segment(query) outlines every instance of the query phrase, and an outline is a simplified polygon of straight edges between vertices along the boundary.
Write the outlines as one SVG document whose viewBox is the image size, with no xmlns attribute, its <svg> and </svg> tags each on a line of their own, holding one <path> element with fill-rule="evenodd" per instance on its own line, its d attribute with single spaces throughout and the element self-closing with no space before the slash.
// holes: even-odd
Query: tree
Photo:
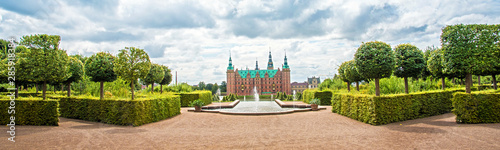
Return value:
<svg viewBox="0 0 500 150">
<path fill-rule="evenodd" d="M 130 82 L 131 84 L 131 92 L 132 96 L 131 98 L 133 101 L 134 97 L 134 83 L 138 78 L 142 78 L 146 76 L 149 72 L 151 68 L 151 63 L 148 54 L 142 49 L 137 48 L 133 47 L 125 47 L 125 49 L 120 50 L 120 54 L 119 52 L 117 59 L 115 61 L 115 65 L 113 70 L 121 77 L 125 80 Z"/>
<path fill-rule="evenodd" d="M 356 65 L 354 60 L 349 60 L 351 61 L 347 61 L 347 67 L 345 71 L 344 72 L 344 76 L 351 82 L 355 82 L 356 84 L 356 90 L 359 91 L 359 82 L 365 79 L 357 72 Z M 349 83 L 348 87 L 350 85 Z"/>
<path fill-rule="evenodd" d="M 205 88 L 205 84 L 202 80 L 201 82 L 199 82 L 198 86 L 198 90 L 204 90 L 206 87 Z"/>
<path fill-rule="evenodd" d="M 498 42 L 500 38 L 500 25 L 479 25 L 475 24 L 471 25 L 466 25 L 461 24 L 457 25 L 449 25 L 442 29 L 441 39 L 443 54 L 443 60 L 444 72 L 447 74 L 452 74 L 465 75 L 466 83 L 466 93 L 471 93 L 472 79 L 472 74 L 479 75 L 486 73 L 491 73 L 493 76 L 498 73 L 498 68 L 500 56 L 500 50 Z"/>
<path fill-rule="evenodd" d="M 375 79 L 376 96 L 380 96 L 379 79 L 382 78 L 390 77 L 392 73 L 393 69 L 395 65 L 394 58 L 394 54 L 389 44 L 383 42 L 377 41 L 373 41 L 375 42 L 370 42 L 364 43 L 358 48 L 355 54 L 355 62 L 358 73 L 364 78 L 368 80 Z"/>
<path fill-rule="evenodd" d="M 68 90 L 66 91 L 68 92 L 67 95 L 69 98 L 71 95 L 71 84 L 72 82 L 76 82 L 80 81 L 83 77 L 84 76 L 83 63 L 78 59 L 71 57 L 68 59 L 70 60 L 69 67 L 69 71 L 71 74 L 71 76 L 65 81 L 63 82 L 67 84 L 67 86 Z"/>
<path fill-rule="evenodd" d="M 100 52 L 93 55 L 86 60 L 85 65 L 85 72 L 88 77 L 90 77 L 90 80 L 96 82 L 100 82 L 100 99 L 104 99 L 104 82 L 112 82 L 116 80 L 117 79 L 117 75 L 113 69 L 115 64 L 114 62 L 115 58 L 115 57 L 108 53 L 104 52 Z"/>
<path fill-rule="evenodd" d="M 155 64 L 151 64 L 151 67 L 148 74 L 142 79 L 141 77 L 141 79 L 147 86 L 147 84 L 151 84 L 151 93 L 155 92 L 154 91 L 154 83 L 159 83 L 163 80 L 165 73 L 161 65 Z"/>
<path fill-rule="evenodd" d="M 84 64 L 88 58 L 89 57 L 82 56 L 84 55 L 76 54 L 75 55 L 71 55 L 69 56 L 75 58 L 79 60 Z"/>
<path fill-rule="evenodd" d="M 164 72 L 164 76 L 161 82 L 159 82 L 160 86 L 160 93 L 164 92 L 163 91 L 162 85 L 163 87 L 163 85 L 167 85 L 170 84 L 171 80 L 172 82 L 172 76 L 171 71 L 167 66 L 163 66 L 162 64 L 162 69 Z"/>
<path fill-rule="evenodd" d="M 208 83 L 208 85 L 207 83 L 205 89 L 208 90 L 212 91 L 213 84 L 212 83 Z"/>
<path fill-rule="evenodd" d="M 428 70 L 432 73 L 433 76 L 437 78 L 441 78 L 442 86 L 443 91 L 445 88 L 445 78 L 447 75 L 443 73 L 443 67 L 442 62 L 443 58 L 441 49 L 436 49 L 438 50 L 432 50 L 431 53 L 430 57 L 427 63 Z"/>
<path fill-rule="evenodd" d="M 348 68 L 348 61 L 347 61 L 345 62 L 344 62 L 339 66 L 338 71 L 339 75 L 341 80 L 347 83 L 347 88 L 350 93 L 350 86 L 351 82 L 347 77 L 346 73 Z"/>
<path fill-rule="evenodd" d="M 221 92 L 227 92 L 227 85 L 226 81 L 222 81 L 220 86 Z"/>
<path fill-rule="evenodd" d="M 431 51 L 436 50 L 434 49 L 438 49 L 437 48 L 433 46 L 431 47 L 427 47 L 424 53 L 424 58 L 425 66 L 428 66 L 427 63 L 431 55 Z M 428 67 L 424 67 L 424 68 L 419 76 L 419 78 L 423 78 L 421 79 L 426 80 L 426 78 L 432 75 L 433 74 L 429 71 Z"/>
<path fill-rule="evenodd" d="M 217 93 L 217 91 L 219 88 L 218 84 L 216 83 L 214 83 L 211 89 L 211 90 L 213 94 Z"/>
<path fill-rule="evenodd" d="M 394 50 L 395 52 L 395 62 L 396 66 L 394 71 L 394 75 L 398 77 L 402 77 L 404 78 L 405 86 L 405 93 L 407 94 L 409 93 L 408 88 L 408 77 L 413 77 L 415 78 L 419 76 L 426 66 L 425 65 L 425 61 L 423 56 L 423 52 L 419 50 L 416 46 L 409 44 L 401 44 L 397 46 L 396 46 Z"/>
<path fill-rule="evenodd" d="M 32 75 L 34 82 L 43 82 L 42 88 L 43 92 L 42 96 L 44 100 L 46 97 L 46 84 L 49 82 L 60 82 L 64 81 L 72 75 L 68 73 L 69 68 L 68 63 L 69 63 L 68 56 L 64 50 L 59 49 L 60 36 L 54 35 L 39 34 L 37 35 L 22 36 L 20 43 L 30 49 L 26 56 L 28 62 L 32 65 L 33 71 Z"/>
<path fill-rule="evenodd" d="M 26 59 L 27 54 L 30 50 L 23 46 L 18 46 L 13 50 L 15 51 L 9 50 L 8 44 L 6 44 L 4 57 L 2 57 L 0 67 L 0 77 L 4 79 L 10 78 L 9 77 L 9 72 L 14 72 L 15 74 L 14 78 L 15 84 L 14 83 L 15 89 L 15 96 L 17 99 L 18 95 L 18 91 L 19 85 L 32 82 L 33 80 L 31 73 L 32 73 L 33 69 L 32 64 L 29 63 Z M 14 53 L 16 55 L 13 57 L 8 57 L 9 52 L 10 53 Z M 9 80 L 2 80 L 0 82 L 5 83 L 9 83 Z M 12 58 L 17 58 L 18 59 L 14 59 Z M 16 45 L 12 45 L 10 46 L 14 46 Z"/>
</svg>

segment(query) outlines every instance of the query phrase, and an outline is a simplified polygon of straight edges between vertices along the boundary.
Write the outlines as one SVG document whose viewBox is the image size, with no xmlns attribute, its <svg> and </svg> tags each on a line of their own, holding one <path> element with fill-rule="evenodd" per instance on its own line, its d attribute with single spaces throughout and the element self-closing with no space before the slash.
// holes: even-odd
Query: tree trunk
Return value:
<svg viewBox="0 0 500 150">
<path fill-rule="evenodd" d="M 102 100 L 104 97 L 103 87 L 104 81 L 100 81 L 100 99 Z"/>
<path fill-rule="evenodd" d="M 131 99 L 134 100 L 134 81 L 132 81 L 131 84 L 131 97 L 132 95 Z"/>
<path fill-rule="evenodd" d="M 442 86 L 442 90 L 445 90 L 445 78 L 443 77 L 441 78 Z"/>
<path fill-rule="evenodd" d="M 359 82 L 360 81 L 356 82 L 356 90 L 359 91 Z"/>
<path fill-rule="evenodd" d="M 155 92 L 154 91 L 154 83 L 152 83 L 151 86 L 151 93 Z"/>
<path fill-rule="evenodd" d="M 466 75 L 466 82 L 465 80 L 466 86 L 466 93 L 470 93 L 469 94 L 471 93 L 472 81 L 472 74 L 468 73 Z"/>
<path fill-rule="evenodd" d="M 455 78 L 452 78 L 452 83 L 455 84 L 456 82 L 455 83 Z"/>
<path fill-rule="evenodd" d="M 496 77 L 494 76 L 497 76 L 493 74 L 492 77 L 493 86 L 496 91 L 497 89 L 497 84 Z"/>
<path fill-rule="evenodd" d="M 477 76 L 478 78 L 478 85 L 481 85 L 481 76 Z"/>
<path fill-rule="evenodd" d="M 38 88 L 38 83 L 35 83 L 36 94 L 38 94 L 39 89 Z"/>
<path fill-rule="evenodd" d="M 64 89 L 64 84 L 61 84 L 61 90 L 59 91 L 63 91 Z"/>
<path fill-rule="evenodd" d="M 348 92 L 350 92 L 350 84 L 351 83 L 347 82 L 346 81 L 347 85 Z"/>
<path fill-rule="evenodd" d="M 19 92 L 18 94 L 19 87 L 17 83 L 13 83 L 15 84 L 15 98 L 18 98 Z"/>
<path fill-rule="evenodd" d="M 409 94 L 408 87 L 408 78 L 406 77 L 404 77 L 405 87 L 405 93 L 408 94 Z"/>
<path fill-rule="evenodd" d="M 56 87 L 57 86 L 53 85 L 53 89 L 54 95 L 56 92 Z"/>
<path fill-rule="evenodd" d="M 380 90 L 379 83 L 379 79 L 377 78 L 375 78 L 375 86 L 376 90 L 375 88 L 376 92 L 376 96 L 380 96 Z"/>
<path fill-rule="evenodd" d="M 47 91 L 46 81 L 43 81 L 42 88 L 42 97 L 44 101 L 46 98 L 46 89 Z"/>
<path fill-rule="evenodd" d="M 163 91 L 162 88 L 162 84 L 160 84 L 160 91 L 161 95 Z"/>
<path fill-rule="evenodd" d="M 67 90 L 67 96 L 70 97 L 71 95 L 71 83 L 68 83 Z"/>
</svg>

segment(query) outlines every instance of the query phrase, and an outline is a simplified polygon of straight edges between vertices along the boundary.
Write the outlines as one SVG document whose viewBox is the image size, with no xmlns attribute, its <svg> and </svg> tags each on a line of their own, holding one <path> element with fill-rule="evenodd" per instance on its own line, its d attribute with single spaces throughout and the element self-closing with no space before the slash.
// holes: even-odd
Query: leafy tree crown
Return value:
<svg viewBox="0 0 500 150">
<path fill-rule="evenodd" d="M 85 72 L 87 76 L 89 76 L 91 81 L 98 82 L 111 82 L 117 79 L 117 74 L 113 71 L 115 57 L 108 53 L 104 52 L 99 52 L 86 59 L 85 66 Z"/>
<path fill-rule="evenodd" d="M 375 42 L 370 42 L 364 43 L 358 48 L 355 54 L 355 63 L 359 74 L 363 77 L 367 79 L 383 78 L 390 77 L 392 73 L 394 66 L 395 66 L 394 55 L 390 45 L 383 42 L 377 41 L 373 41 Z"/>
<path fill-rule="evenodd" d="M 146 76 L 149 72 L 151 67 L 151 63 L 148 54 L 142 49 L 137 48 L 133 47 L 125 47 L 125 49 L 120 50 L 120 52 L 118 55 L 117 59 L 115 61 L 115 65 L 113 70 L 121 77 L 125 80 L 128 81 L 134 81 L 138 79 L 138 78 L 142 78 Z"/>
<path fill-rule="evenodd" d="M 398 77 L 415 77 L 419 76 L 424 68 L 425 70 L 426 64 L 424 59 L 423 52 L 416 47 L 416 46 L 409 44 L 401 44 L 397 46 L 396 46 L 394 50 L 395 54 L 395 60 L 396 66 L 394 71 L 394 75 Z"/>
</svg>

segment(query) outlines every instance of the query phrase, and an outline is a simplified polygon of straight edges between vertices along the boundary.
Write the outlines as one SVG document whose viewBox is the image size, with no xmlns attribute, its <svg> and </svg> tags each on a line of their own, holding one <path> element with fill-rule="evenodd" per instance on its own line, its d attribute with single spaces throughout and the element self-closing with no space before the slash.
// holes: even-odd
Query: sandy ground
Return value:
<svg viewBox="0 0 500 150">
<path fill-rule="evenodd" d="M 9 149 L 482 149 L 500 149 L 500 124 L 456 124 L 454 120 L 455 116 L 450 113 L 442 115 L 378 126 L 368 125 L 331 112 L 331 106 L 326 110 L 312 112 L 298 112 L 289 114 L 268 116 L 240 116 L 211 113 L 203 113 L 187 112 L 187 108 L 182 108 L 182 114 L 169 119 L 137 127 L 112 125 L 64 118 L 60 118 L 60 126 L 16 126 L 16 143 L 7 140 L 8 136 L 6 126 L 1 126 L 2 133 L 0 137 L 0 149 L 4 150 Z"/>
</svg>

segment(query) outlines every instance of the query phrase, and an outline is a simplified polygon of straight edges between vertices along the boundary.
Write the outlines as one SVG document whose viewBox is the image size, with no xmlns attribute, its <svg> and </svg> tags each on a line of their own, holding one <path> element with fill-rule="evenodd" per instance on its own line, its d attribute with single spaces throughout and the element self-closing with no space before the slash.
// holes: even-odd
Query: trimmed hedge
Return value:
<svg viewBox="0 0 500 150">
<path fill-rule="evenodd" d="M 325 90 L 321 91 L 315 90 L 304 90 L 303 93 L 303 100 L 305 103 L 309 103 L 312 99 L 316 98 L 320 99 L 321 103 L 320 105 L 331 105 L 332 95 L 334 92 L 330 90 Z"/>
<path fill-rule="evenodd" d="M 138 126 L 149 123 L 158 121 L 180 114 L 180 98 L 176 95 L 164 95 L 150 99 L 140 98 L 133 100 L 111 100 L 109 99 L 99 100 L 99 98 L 89 97 L 60 97 L 60 111 L 62 117 L 78 119 L 120 125 L 129 125 Z"/>
<path fill-rule="evenodd" d="M 490 92 L 474 92 L 470 94 L 460 92 L 453 94 L 452 104 L 454 108 L 452 111 L 456 116 L 456 122 L 459 123 L 500 123 L 500 93 L 497 91 Z"/>
<path fill-rule="evenodd" d="M 59 114 L 58 106 L 59 104 L 57 100 L 49 99 L 43 100 L 40 98 L 35 98 L 32 97 L 28 98 L 16 98 L 15 103 L 15 116 L 14 114 L 15 120 L 15 125 L 49 125 L 58 126 L 59 120 L 58 118 Z M 0 123 L 5 125 L 10 123 L 11 114 L 8 114 L 8 107 L 10 107 L 10 99 L 7 99 L 7 97 L 3 97 L 0 100 L 0 106 L 3 110 L 0 113 Z"/>
<path fill-rule="evenodd" d="M 332 99 L 332 112 L 340 114 L 356 120 L 375 125 L 387 124 L 389 123 L 402 121 L 437 115 L 450 112 L 452 107 L 451 100 L 453 97 L 453 93 L 464 90 L 453 89 L 455 90 L 435 91 L 421 92 L 417 93 L 392 95 L 378 96 L 371 95 L 337 94 L 333 94 Z"/>
<path fill-rule="evenodd" d="M 176 94 L 180 96 L 180 99 L 181 107 L 189 107 L 192 101 L 193 102 L 195 100 L 200 99 L 205 103 L 203 104 L 207 105 L 212 103 L 212 95 L 211 91 L 203 90 L 205 91 L 197 91 L 185 93 L 182 93 Z"/>
</svg>

